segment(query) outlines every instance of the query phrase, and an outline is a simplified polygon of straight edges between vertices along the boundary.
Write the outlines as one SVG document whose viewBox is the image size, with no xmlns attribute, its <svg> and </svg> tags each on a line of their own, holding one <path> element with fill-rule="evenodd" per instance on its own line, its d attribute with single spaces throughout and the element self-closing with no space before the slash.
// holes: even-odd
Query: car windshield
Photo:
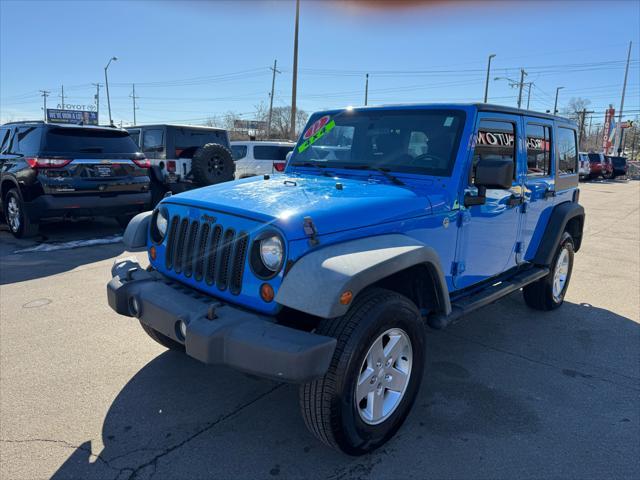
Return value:
<svg viewBox="0 0 640 480">
<path fill-rule="evenodd" d="M 600 162 L 604 159 L 601 158 L 600 154 L 596 153 L 589 153 L 588 155 L 590 162 Z"/>
<path fill-rule="evenodd" d="M 291 159 L 291 165 L 312 165 L 342 168 L 375 169 L 440 176 L 449 176 L 454 163 L 465 118 L 465 112 L 458 110 L 347 110 L 334 114 L 316 114 L 309 121 Z"/>
</svg>

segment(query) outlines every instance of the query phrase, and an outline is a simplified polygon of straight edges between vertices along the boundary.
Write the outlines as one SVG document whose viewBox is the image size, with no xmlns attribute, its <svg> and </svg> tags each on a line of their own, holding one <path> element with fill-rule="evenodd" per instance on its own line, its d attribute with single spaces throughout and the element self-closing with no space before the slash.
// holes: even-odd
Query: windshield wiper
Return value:
<svg viewBox="0 0 640 480">
<path fill-rule="evenodd" d="M 390 169 L 383 167 L 374 167 L 366 165 L 353 165 L 349 166 L 343 166 L 347 169 L 362 170 L 368 170 L 380 172 L 380 173 L 394 184 L 397 185 L 407 185 L 403 181 L 398 178 L 390 173 Z"/>
<path fill-rule="evenodd" d="M 322 170 L 327 168 L 327 166 L 322 164 L 318 164 L 313 162 L 301 162 L 299 163 L 294 163 L 290 164 L 293 166 L 314 167 Z M 333 175 L 326 171 L 321 171 L 322 175 L 330 177 L 333 177 Z"/>
</svg>

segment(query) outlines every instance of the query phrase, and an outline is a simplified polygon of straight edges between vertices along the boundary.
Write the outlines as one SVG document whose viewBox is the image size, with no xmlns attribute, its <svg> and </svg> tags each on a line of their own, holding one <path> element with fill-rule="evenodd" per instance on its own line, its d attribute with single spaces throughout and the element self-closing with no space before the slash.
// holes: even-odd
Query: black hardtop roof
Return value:
<svg viewBox="0 0 640 480">
<path fill-rule="evenodd" d="M 199 125 L 173 124 L 168 123 L 164 124 L 149 124 L 129 126 L 125 127 L 127 129 L 139 128 L 164 127 L 184 128 L 193 129 L 222 131 L 226 131 L 226 129 L 218 127 L 207 126 Z"/>
</svg>

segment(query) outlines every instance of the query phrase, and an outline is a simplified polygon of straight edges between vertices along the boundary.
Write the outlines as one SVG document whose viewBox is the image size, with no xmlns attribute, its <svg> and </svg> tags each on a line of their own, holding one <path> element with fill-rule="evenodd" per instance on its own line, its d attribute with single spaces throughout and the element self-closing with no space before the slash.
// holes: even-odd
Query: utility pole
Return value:
<svg viewBox="0 0 640 480">
<path fill-rule="evenodd" d="M 50 92 L 51 91 L 43 90 L 38 90 L 42 93 L 43 101 L 44 121 L 47 122 L 47 97 L 49 96 Z"/>
<path fill-rule="evenodd" d="M 369 75 L 367 72 L 366 76 L 365 85 L 365 90 L 364 105 L 367 106 L 368 104 L 368 91 L 369 79 Z"/>
<path fill-rule="evenodd" d="M 270 139 L 271 129 L 272 117 L 275 88 L 275 83 L 276 73 L 281 73 L 277 68 L 277 58 L 274 62 L 274 66 L 269 68 L 273 71 L 272 78 L 272 82 L 270 100 L 270 104 L 268 117 L 267 128 L 267 139 Z"/>
<path fill-rule="evenodd" d="M 622 121 L 624 104 L 628 75 L 631 51 L 632 46 L 632 42 L 630 40 L 629 45 L 624 78 L 619 115 L 618 120 L 619 125 Z M 620 128 L 620 132 L 617 151 L 619 157 L 622 152 L 622 145 L 624 133 L 624 129 Z"/>
<path fill-rule="evenodd" d="M 484 99 L 484 103 L 487 103 L 488 99 L 488 89 L 490 73 L 491 61 L 496 55 L 497 54 L 490 54 L 488 58 L 487 72 L 486 77 L 485 86 Z"/>
<path fill-rule="evenodd" d="M 61 85 L 61 109 L 63 110 L 65 109 L 64 94 L 64 87 L 65 86 Z"/>
<path fill-rule="evenodd" d="M 579 113 L 580 117 L 579 134 L 579 142 L 578 142 L 580 149 L 582 149 L 585 130 L 585 126 L 586 116 L 588 114 L 592 114 L 595 112 L 593 111 L 587 111 L 586 108 L 582 108 L 584 109 Z"/>
<path fill-rule="evenodd" d="M 135 84 L 132 84 L 132 95 L 131 95 L 133 103 L 133 124 L 136 125 L 137 125 L 136 116 L 136 112 L 137 108 L 136 103 L 136 99 L 138 98 L 135 93 Z"/>
<path fill-rule="evenodd" d="M 290 125 L 291 131 L 290 135 L 291 139 L 295 140 L 296 126 L 296 106 L 297 84 L 297 74 L 298 52 L 298 43 L 299 21 L 299 14 L 300 0 L 296 0 L 296 13 L 295 18 L 294 41 L 293 69 L 292 88 L 292 97 Z"/>
<path fill-rule="evenodd" d="M 561 86 L 559 87 L 557 87 L 556 92 L 554 106 L 553 115 L 556 115 L 558 111 L 557 108 L 558 101 L 559 91 L 565 87 Z"/>
<path fill-rule="evenodd" d="M 530 103 L 531 89 L 534 83 L 535 82 L 527 82 L 528 87 L 527 104 L 527 110 L 529 110 Z"/>
<path fill-rule="evenodd" d="M 524 85 L 524 78 L 527 74 L 523 68 L 521 68 L 521 73 L 519 85 L 518 106 L 518 108 L 521 108 L 522 94 L 523 89 Z"/>
<path fill-rule="evenodd" d="M 99 83 L 93 83 L 93 84 L 96 88 L 96 93 L 94 97 L 95 98 L 96 110 L 96 118 L 99 125 L 99 104 L 100 106 L 99 100 L 100 88 L 101 84 Z"/>
</svg>

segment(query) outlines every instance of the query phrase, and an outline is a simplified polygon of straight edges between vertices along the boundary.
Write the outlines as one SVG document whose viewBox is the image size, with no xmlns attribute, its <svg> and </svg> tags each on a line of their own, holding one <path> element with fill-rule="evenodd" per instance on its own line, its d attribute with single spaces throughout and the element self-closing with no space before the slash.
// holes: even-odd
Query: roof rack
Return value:
<svg viewBox="0 0 640 480">
<path fill-rule="evenodd" d="M 3 124 L 4 126 L 9 125 L 29 124 L 44 124 L 45 122 L 41 120 L 24 120 L 22 121 L 13 121 Z"/>
</svg>

